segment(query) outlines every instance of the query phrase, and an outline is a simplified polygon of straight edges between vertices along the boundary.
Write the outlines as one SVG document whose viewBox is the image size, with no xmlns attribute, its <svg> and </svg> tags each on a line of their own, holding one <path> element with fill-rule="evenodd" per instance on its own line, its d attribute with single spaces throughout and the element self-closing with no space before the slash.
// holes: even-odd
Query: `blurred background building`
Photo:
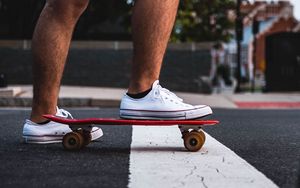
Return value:
<svg viewBox="0 0 300 188">
<path fill-rule="evenodd" d="M 276 33 L 287 32 L 292 32 L 299 33 L 299 21 L 294 16 L 294 8 L 290 1 L 242 1 L 240 9 L 243 19 L 243 38 L 241 42 L 241 70 L 242 82 L 250 87 L 251 80 L 256 79 L 256 87 L 262 88 L 265 84 L 266 58 L 266 37 Z M 232 65 L 232 69 L 236 71 L 236 41 L 234 37 L 228 44 L 229 61 L 233 62 Z M 253 70 L 255 67 L 255 78 Z"/>
</svg>

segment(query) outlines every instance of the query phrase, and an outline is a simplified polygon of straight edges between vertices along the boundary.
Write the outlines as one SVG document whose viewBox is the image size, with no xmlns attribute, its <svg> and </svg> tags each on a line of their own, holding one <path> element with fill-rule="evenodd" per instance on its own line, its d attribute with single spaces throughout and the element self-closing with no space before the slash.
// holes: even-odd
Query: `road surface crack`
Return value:
<svg viewBox="0 0 300 188">
<path fill-rule="evenodd" d="M 222 173 L 221 173 L 219 169 L 215 167 L 209 166 L 207 166 L 208 168 L 213 169 L 219 174 L 223 176 L 224 178 L 228 178 Z"/>
<path fill-rule="evenodd" d="M 204 177 L 202 175 L 201 177 L 201 181 L 204 187 L 207 188 L 209 187 L 205 184 L 204 180 Z"/>
<path fill-rule="evenodd" d="M 185 175 L 184 179 L 188 178 L 188 177 L 193 175 L 194 172 L 197 168 L 197 166 L 194 166 L 193 170 L 192 168 L 189 174 Z"/>
</svg>

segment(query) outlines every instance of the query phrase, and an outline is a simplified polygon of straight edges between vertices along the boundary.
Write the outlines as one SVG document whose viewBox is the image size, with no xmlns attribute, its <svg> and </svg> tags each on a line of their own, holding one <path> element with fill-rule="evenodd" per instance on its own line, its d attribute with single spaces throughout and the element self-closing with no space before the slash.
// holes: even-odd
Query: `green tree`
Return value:
<svg viewBox="0 0 300 188">
<path fill-rule="evenodd" d="M 172 42 L 207 41 L 228 41 L 231 37 L 230 29 L 234 28 L 234 23 L 227 19 L 227 11 L 235 8 L 235 0 L 181 0 L 175 25 L 171 38 Z M 87 40 L 131 40 L 131 35 L 130 16 L 132 12 L 131 0 L 113 0 L 107 1 L 91 0 L 87 9 L 78 22 L 74 35 L 74 39 Z M 7 38 L 11 39 L 22 38 L 31 38 L 33 30 L 40 12 L 46 0 L 0 0 L 0 38 Z"/>
<path fill-rule="evenodd" d="M 221 41 L 228 42 L 232 36 L 231 31 L 234 27 L 234 23 L 228 19 L 228 11 L 234 9 L 235 5 L 235 0 L 184 0 L 180 2 L 177 19 L 175 23 L 174 29 L 171 37 L 171 41 L 176 42 L 187 42 L 194 41 L 198 42 L 203 41 Z"/>
</svg>

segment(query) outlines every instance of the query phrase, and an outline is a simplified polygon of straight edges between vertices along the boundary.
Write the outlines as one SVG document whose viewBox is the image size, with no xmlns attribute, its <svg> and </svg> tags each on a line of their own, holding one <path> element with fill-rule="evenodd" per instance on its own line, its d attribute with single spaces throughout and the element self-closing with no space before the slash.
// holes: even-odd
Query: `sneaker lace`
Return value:
<svg viewBox="0 0 300 188">
<path fill-rule="evenodd" d="M 158 95 L 161 91 L 162 92 L 166 94 L 171 98 L 177 100 L 181 102 L 183 102 L 183 99 L 180 98 L 175 94 L 167 89 L 162 87 L 163 86 L 158 85 L 157 87 Z"/>
<path fill-rule="evenodd" d="M 66 111 L 68 110 L 61 109 L 57 109 L 58 113 L 58 116 L 60 116 L 64 118 L 66 118 L 71 117 L 69 118 L 73 119 L 73 117 L 70 112 Z"/>
</svg>

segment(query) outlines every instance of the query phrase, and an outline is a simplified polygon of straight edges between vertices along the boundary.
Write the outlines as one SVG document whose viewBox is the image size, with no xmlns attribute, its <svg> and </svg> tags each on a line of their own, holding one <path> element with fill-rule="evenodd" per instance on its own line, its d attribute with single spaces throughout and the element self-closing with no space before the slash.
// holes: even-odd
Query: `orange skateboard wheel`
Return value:
<svg viewBox="0 0 300 188">
<path fill-rule="evenodd" d="M 205 136 L 203 132 L 202 133 L 201 135 L 201 133 L 196 131 L 191 131 L 193 132 L 186 133 L 183 139 L 184 139 L 184 145 L 187 150 L 194 152 L 199 151 L 202 147 L 205 141 Z M 204 137 L 202 136 L 203 133 Z"/>
<path fill-rule="evenodd" d="M 77 150 L 81 149 L 84 145 L 84 139 L 82 135 L 80 133 L 76 132 L 69 132 L 71 133 L 67 133 L 63 138 L 63 142 L 62 143 L 65 149 L 68 150 Z"/>
</svg>

